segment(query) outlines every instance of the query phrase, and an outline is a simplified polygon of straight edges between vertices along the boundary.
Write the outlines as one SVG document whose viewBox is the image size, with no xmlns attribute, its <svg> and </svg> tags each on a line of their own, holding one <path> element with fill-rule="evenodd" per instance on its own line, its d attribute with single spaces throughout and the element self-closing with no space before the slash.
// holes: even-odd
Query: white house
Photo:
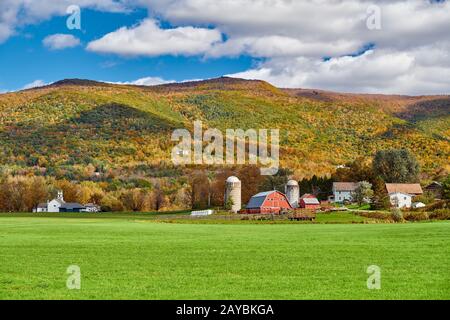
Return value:
<svg viewBox="0 0 450 320">
<path fill-rule="evenodd" d="M 391 193 L 400 192 L 412 195 L 412 196 L 416 196 L 424 194 L 423 193 L 423 191 L 419 183 L 386 183 L 386 189 L 389 194 Z"/>
<path fill-rule="evenodd" d="M 403 208 L 410 208 L 412 204 L 412 195 L 406 193 L 398 192 L 392 192 L 394 193 L 389 193 L 389 194 L 391 205 L 395 207 L 400 209 Z"/>
<path fill-rule="evenodd" d="M 66 203 L 63 198 L 63 193 L 62 191 L 58 191 L 58 193 L 57 198 L 54 199 L 50 201 L 47 201 L 47 203 L 41 203 L 32 211 L 37 212 L 60 212 L 60 207 Z"/>
<path fill-rule="evenodd" d="M 333 185 L 332 189 L 334 200 L 334 202 L 341 203 L 345 201 L 349 201 L 352 202 L 353 200 L 353 195 L 358 186 L 358 183 L 352 182 L 334 182 Z"/>
<path fill-rule="evenodd" d="M 386 189 L 390 198 L 391 203 L 393 207 L 400 208 L 411 208 L 412 204 L 412 198 L 419 195 L 424 194 L 420 184 L 396 183 L 386 183 Z"/>
</svg>

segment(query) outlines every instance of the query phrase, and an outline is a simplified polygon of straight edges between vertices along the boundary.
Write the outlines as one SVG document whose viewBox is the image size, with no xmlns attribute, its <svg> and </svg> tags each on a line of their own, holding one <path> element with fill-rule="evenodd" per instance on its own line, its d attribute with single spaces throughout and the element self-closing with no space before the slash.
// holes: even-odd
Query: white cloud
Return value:
<svg viewBox="0 0 450 320">
<path fill-rule="evenodd" d="M 155 56 L 168 54 L 175 55 L 187 55 L 185 56 L 204 54 L 209 51 L 214 43 L 221 41 L 221 35 L 220 31 L 203 28 L 185 27 L 181 27 L 170 29 L 162 29 L 154 19 L 146 19 L 137 26 L 129 28 L 123 27 L 102 37 L 101 39 L 93 41 L 88 44 L 87 49 L 91 51 L 103 53 L 113 53 L 126 56 L 136 56 L 140 55 L 151 56 Z"/>
<path fill-rule="evenodd" d="M 100 11 L 111 12 L 127 12 L 130 10 L 127 4 L 127 0 L 53 0 L 0 0 L 0 44 L 5 41 L 11 36 L 16 33 L 16 29 L 21 26 L 37 23 L 41 21 L 49 19 L 54 16 L 61 16 L 66 15 L 66 9 L 71 5 L 77 5 L 81 8 L 88 8 Z"/>
<path fill-rule="evenodd" d="M 42 80 L 36 80 L 30 83 L 25 85 L 22 89 L 22 90 L 35 88 L 44 86 L 49 85 Z"/>
<path fill-rule="evenodd" d="M 157 77 L 147 77 L 136 80 L 132 83 L 136 85 L 149 86 L 160 85 L 162 84 L 173 83 L 176 81 L 172 80 L 165 80 L 161 78 Z"/>
<path fill-rule="evenodd" d="M 105 61 L 101 63 L 100 62 L 100 67 L 104 69 L 107 69 L 116 67 L 118 64 L 119 66 L 119 62 L 115 61 L 107 60 L 109 61 Z"/>
<path fill-rule="evenodd" d="M 361 0 L 333 1 L 319 0 L 299 1 L 277 0 L 236 0 L 224 1 L 202 0 L 142 0 L 155 15 L 175 25 L 212 25 L 226 35 L 226 41 L 214 44 L 204 56 L 211 57 L 248 55 L 262 59 L 262 63 L 251 69 L 231 76 L 266 80 L 278 86 L 318 88 L 355 92 L 422 94 L 427 93 L 450 93 L 448 77 L 450 70 L 450 0 L 440 3 L 418 0 L 389 0 L 377 1 Z M 381 30 L 369 30 L 366 24 L 368 15 L 367 10 L 372 3 L 381 7 Z M 359 51 L 370 43 L 375 47 L 361 56 Z"/>
<path fill-rule="evenodd" d="M 119 84 L 131 85 L 146 86 L 151 86 L 165 84 L 170 83 L 174 83 L 177 81 L 171 80 L 165 80 L 159 77 L 145 77 L 129 82 L 110 82 L 108 83 Z"/>
<path fill-rule="evenodd" d="M 234 0 L 226 1 L 204 0 L 145 0 L 151 11 L 174 24 L 183 25 L 213 25 L 226 34 L 230 39 L 235 41 L 244 39 L 263 38 L 278 36 L 298 40 L 303 44 L 326 44 L 322 51 L 322 55 L 327 55 L 329 44 L 342 43 L 352 44 L 356 42 L 361 46 L 369 42 L 375 42 L 380 45 L 399 48 L 424 45 L 434 41 L 448 38 L 448 32 L 450 25 L 450 2 L 434 3 L 430 1 L 416 0 L 391 0 L 387 1 L 353 0 L 340 1 L 336 0 L 318 0 L 300 1 L 278 0 Z M 378 5 L 381 10 L 381 21 L 382 29 L 374 31 L 368 29 L 366 24 L 368 16 L 367 9 L 372 4 Z"/>
<path fill-rule="evenodd" d="M 419 64 L 416 52 L 372 50 L 360 56 L 353 57 L 347 56 L 334 58 L 327 60 L 312 58 L 279 58 L 271 59 L 250 70 L 229 75 L 229 76 L 250 79 L 259 79 L 267 81 L 280 87 L 301 88 L 317 88 L 343 92 L 375 93 L 396 94 L 436 94 L 449 93 L 450 89 L 448 81 L 450 73 L 450 67 L 431 67 Z"/>
<path fill-rule="evenodd" d="M 125 56 L 194 55 L 211 58 L 245 55 L 263 59 L 259 65 L 249 70 L 233 75 L 267 80 L 278 86 L 309 87 L 359 92 L 432 93 L 450 93 L 450 83 L 447 79 L 450 72 L 450 1 L 441 2 L 418 0 L 309 0 L 302 1 L 284 0 L 137 0 L 133 1 L 127 0 L 1 0 L 0 5 L 0 43 L 12 35 L 20 25 L 32 23 L 57 15 L 63 15 L 69 3 L 104 11 L 126 11 L 138 7 L 148 7 L 149 17 L 136 26 L 120 28 L 89 44 L 88 49 L 95 52 L 112 53 Z M 368 7 L 375 4 L 381 7 L 381 30 L 369 30 L 366 25 Z M 358 57 L 356 53 L 369 44 L 374 44 L 374 49 Z M 159 26 L 158 20 L 169 22 L 172 28 L 167 30 Z M 322 57 L 330 57 L 326 61 Z"/>
<path fill-rule="evenodd" d="M 170 80 L 166 80 L 162 78 L 158 77 L 145 77 L 133 81 L 125 82 L 107 82 L 105 83 L 117 84 L 128 85 L 149 86 L 161 85 L 166 84 L 177 83 L 196 82 L 206 80 L 204 79 L 199 78 L 193 79 L 187 79 L 180 81 Z"/>
<path fill-rule="evenodd" d="M 80 45 L 80 40 L 76 37 L 72 35 L 68 34 L 54 34 L 46 37 L 43 41 L 44 46 L 52 50 L 59 50 L 67 48 L 72 48 L 77 46 Z"/>
</svg>

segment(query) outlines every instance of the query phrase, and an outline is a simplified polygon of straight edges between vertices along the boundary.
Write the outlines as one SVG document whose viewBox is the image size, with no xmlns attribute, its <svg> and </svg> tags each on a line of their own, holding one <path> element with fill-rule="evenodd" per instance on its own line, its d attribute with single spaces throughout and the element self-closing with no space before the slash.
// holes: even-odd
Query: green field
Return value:
<svg viewBox="0 0 450 320">
<path fill-rule="evenodd" d="M 110 215 L 77 217 L 37 217 L 6 215 L 2 214 L 0 220 L 0 299 L 450 299 L 450 222 L 387 224 L 254 224 L 250 223 L 226 224 L 159 223 L 140 215 Z M 366 284 L 367 276 L 366 269 L 370 264 L 381 267 L 381 290 L 368 290 Z M 66 289 L 67 267 L 74 264 L 81 267 L 81 290 Z"/>
</svg>

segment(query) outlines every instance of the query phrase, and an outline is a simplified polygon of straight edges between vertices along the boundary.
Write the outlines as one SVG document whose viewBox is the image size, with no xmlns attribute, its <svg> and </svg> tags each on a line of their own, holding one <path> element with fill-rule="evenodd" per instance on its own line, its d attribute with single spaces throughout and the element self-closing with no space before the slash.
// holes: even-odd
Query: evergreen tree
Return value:
<svg viewBox="0 0 450 320">
<path fill-rule="evenodd" d="M 386 189 L 384 180 L 380 177 L 376 177 L 374 181 L 373 188 L 374 193 L 373 197 L 372 208 L 378 210 L 385 210 L 389 208 L 390 206 L 390 200 Z"/>
</svg>

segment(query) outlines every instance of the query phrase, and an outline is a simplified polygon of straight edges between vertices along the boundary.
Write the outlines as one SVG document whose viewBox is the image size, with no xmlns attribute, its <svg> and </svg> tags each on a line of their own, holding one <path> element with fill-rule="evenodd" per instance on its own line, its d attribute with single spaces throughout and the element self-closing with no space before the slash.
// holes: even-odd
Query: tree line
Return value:
<svg viewBox="0 0 450 320">
<path fill-rule="evenodd" d="M 30 211 L 40 203 L 53 199 L 59 190 L 64 191 L 64 198 L 67 202 L 92 203 L 99 205 L 103 211 L 161 211 L 191 209 L 218 208 L 224 206 L 225 181 L 232 174 L 240 178 L 242 185 L 242 202 L 244 206 L 254 194 L 262 191 L 277 190 L 283 192 L 287 181 L 293 177 L 293 171 L 281 167 L 275 176 L 261 176 L 258 166 L 249 166 L 229 167 L 217 169 L 191 168 L 180 176 L 162 177 L 128 177 L 128 181 L 135 181 L 131 183 L 120 182 L 116 178 L 109 181 L 76 181 L 32 174 L 20 175 L 0 174 L 0 211 L 11 212 Z M 337 169 L 333 175 L 322 177 L 314 176 L 299 180 L 300 194 L 311 193 L 324 201 L 331 193 L 333 181 L 361 182 L 355 198 L 359 203 L 370 197 L 374 208 L 380 209 L 389 207 L 389 200 L 385 186 L 385 182 L 406 183 L 420 182 L 420 168 L 414 156 L 408 150 L 383 150 L 376 153 L 373 159 L 359 158 Z M 444 195 L 449 195 L 450 182 L 448 176 L 444 182 Z"/>
</svg>

